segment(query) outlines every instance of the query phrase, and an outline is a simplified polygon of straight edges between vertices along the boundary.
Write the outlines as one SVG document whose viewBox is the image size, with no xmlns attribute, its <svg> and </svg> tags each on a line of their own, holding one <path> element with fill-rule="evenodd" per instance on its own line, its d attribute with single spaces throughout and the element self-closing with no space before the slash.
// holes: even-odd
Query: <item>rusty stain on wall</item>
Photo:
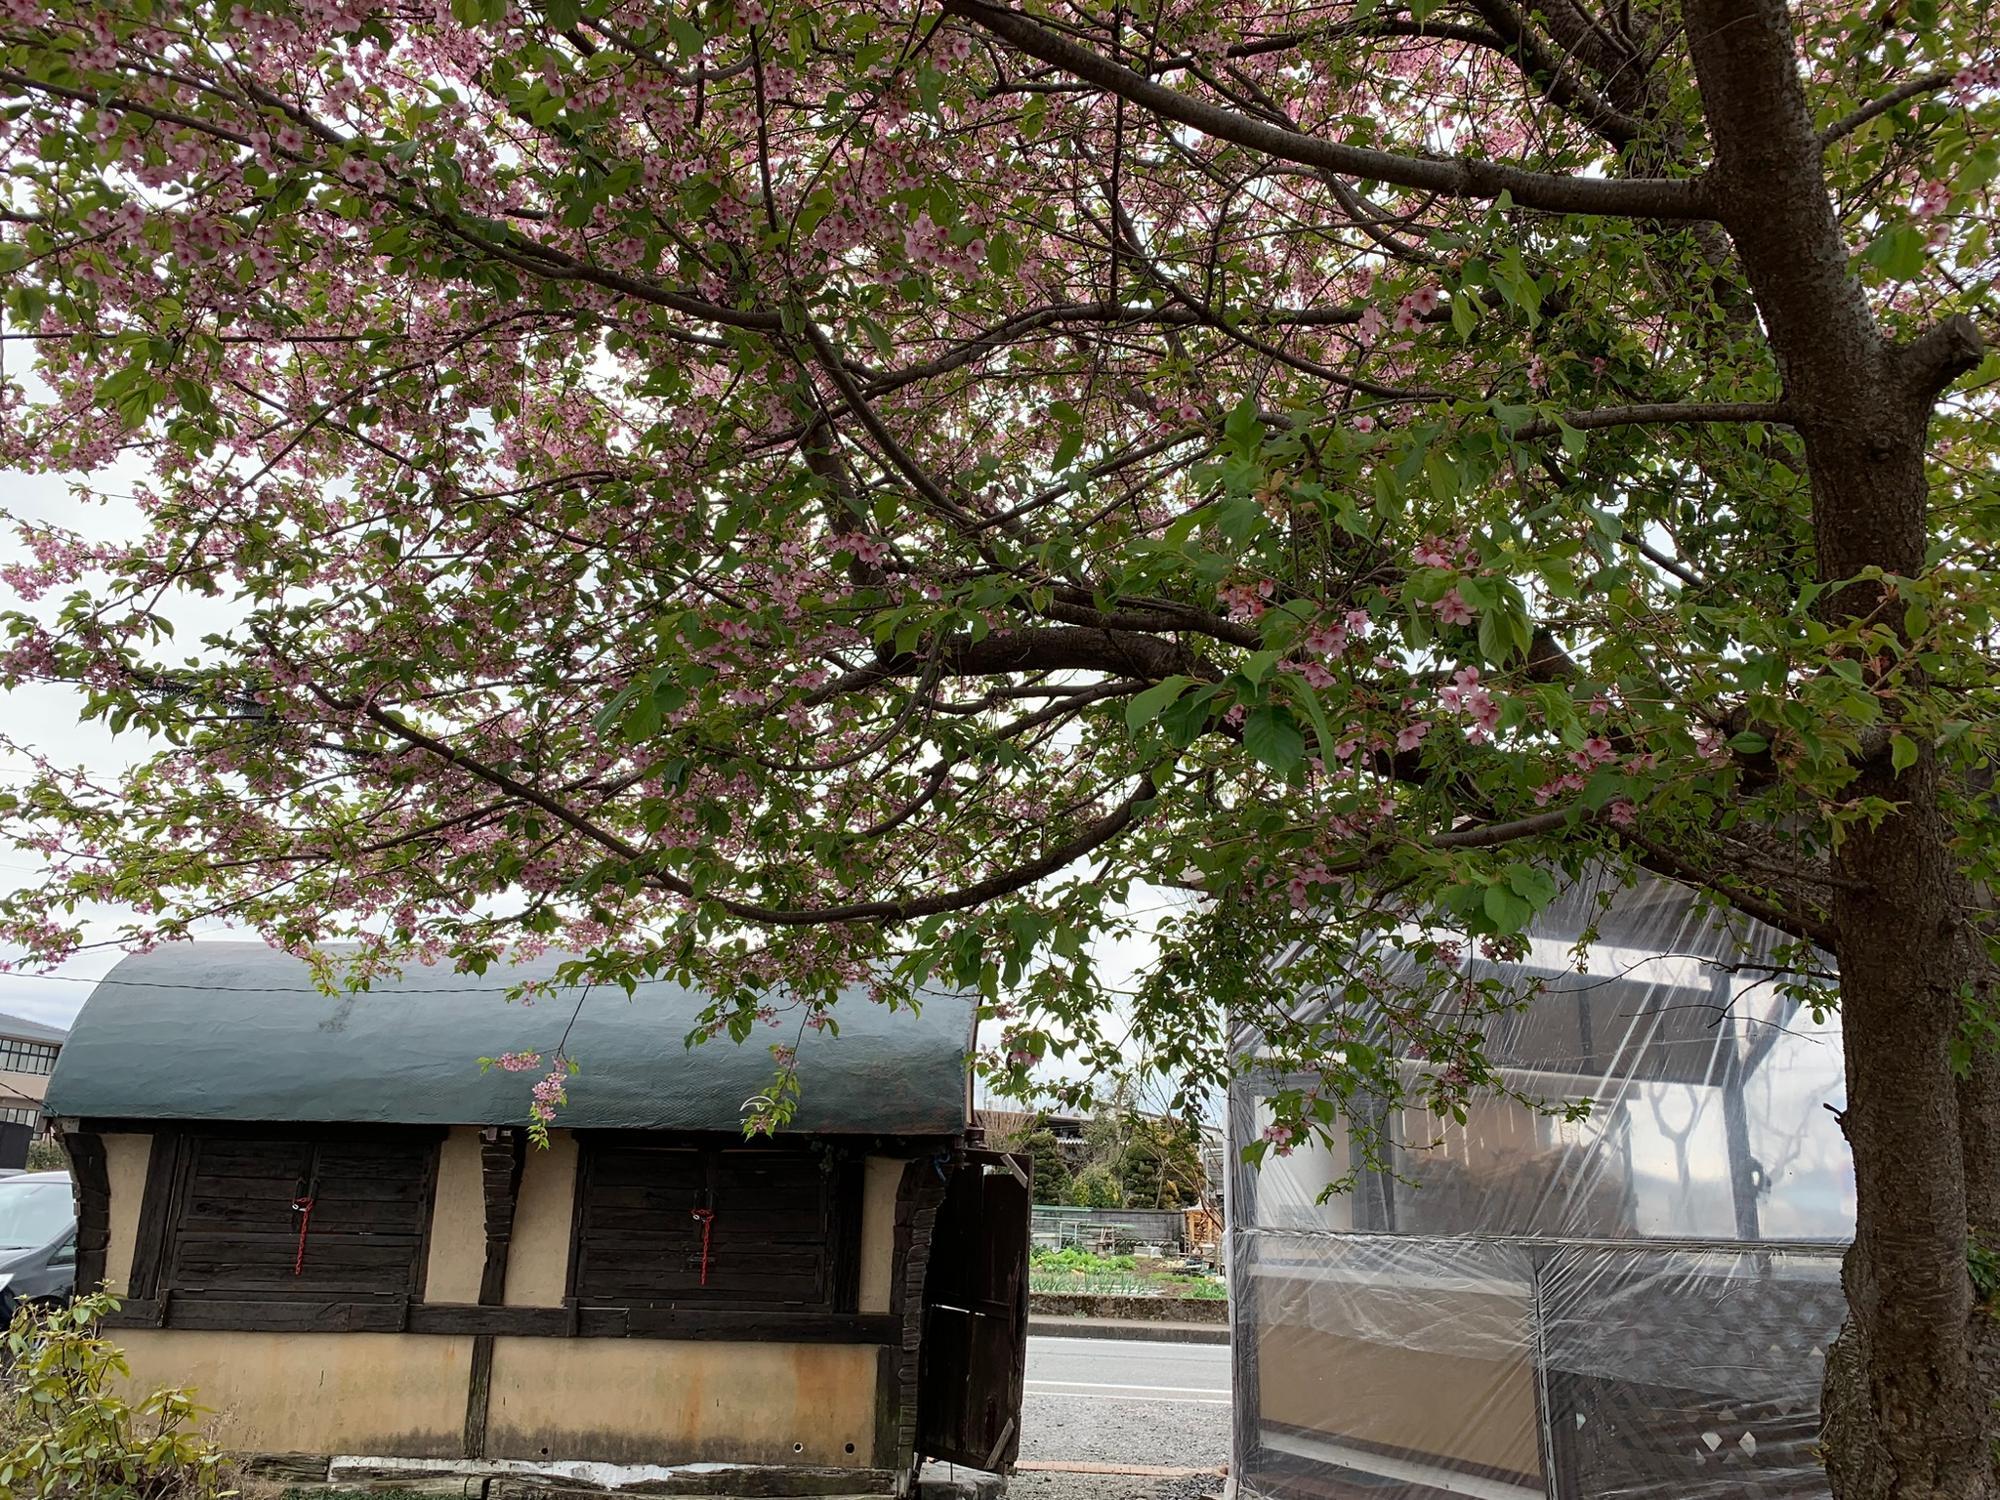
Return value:
<svg viewBox="0 0 2000 1500">
<path fill-rule="evenodd" d="M 460 1454 L 473 1341 L 469 1336 L 122 1329 L 116 1332 L 132 1370 L 124 1389 L 135 1399 L 168 1384 L 194 1387 L 198 1403 L 214 1411 L 205 1427 L 227 1450 L 266 1453 L 375 1453 L 447 1458 Z"/>
<path fill-rule="evenodd" d="M 555 1340 L 502 1337 L 495 1341 L 488 1429 L 490 1456 L 532 1459 L 563 1457 L 662 1464 L 718 1461 L 867 1468 L 877 1464 L 874 1448 L 877 1349 L 863 1345 L 592 1339 Z"/>
</svg>

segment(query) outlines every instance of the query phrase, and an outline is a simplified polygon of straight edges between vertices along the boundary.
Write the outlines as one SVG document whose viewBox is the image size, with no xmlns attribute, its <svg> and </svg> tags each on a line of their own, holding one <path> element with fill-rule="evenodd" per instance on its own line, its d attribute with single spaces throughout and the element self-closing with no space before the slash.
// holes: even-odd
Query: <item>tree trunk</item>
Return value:
<svg viewBox="0 0 2000 1500">
<path fill-rule="evenodd" d="M 1991 1500 L 2000 1493 L 1995 1471 L 1991 1342 L 1969 1273 L 1966 1241 L 1975 1206 L 1991 1214 L 1995 1119 L 1990 1059 L 1962 1084 L 1951 1063 L 1968 993 L 1988 975 L 1978 909 L 1960 874 L 1939 800 L 1939 767 L 1928 749 L 1900 775 L 1883 756 L 1863 766 L 1850 794 L 1895 804 L 1878 823 L 1850 825 L 1836 852 L 1833 917 L 1850 1098 L 1843 1120 L 1857 1175 L 1857 1233 L 1845 1267 L 1850 1322 L 1829 1362 L 1825 1440 L 1829 1474 L 1840 1500 Z M 1688 33 L 1714 149 L 1717 209 L 1748 274 L 1798 422 L 1810 472 L 1822 617 L 1838 626 L 1890 603 L 1886 584 L 1854 580 L 1869 567 L 1911 577 L 1924 571 L 1928 530 L 1927 415 L 1940 390 L 1979 358 L 1978 337 L 1961 321 L 1901 347 L 1884 338 L 1854 277 L 1825 186 L 1819 144 L 1797 75 L 1795 46 L 1783 0 L 1689 0 Z M 1901 609 L 1888 608 L 1883 620 L 1900 628 Z"/>
</svg>

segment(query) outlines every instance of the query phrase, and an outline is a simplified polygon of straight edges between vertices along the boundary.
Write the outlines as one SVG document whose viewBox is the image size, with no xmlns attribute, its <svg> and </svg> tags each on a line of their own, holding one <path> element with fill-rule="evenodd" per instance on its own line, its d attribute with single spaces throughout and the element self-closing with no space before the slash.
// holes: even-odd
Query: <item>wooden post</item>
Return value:
<svg viewBox="0 0 2000 1500">
<path fill-rule="evenodd" d="M 478 1297 L 479 1305 L 498 1307 L 503 1303 L 513 1226 L 526 1152 L 525 1133 L 515 1128 L 490 1127 L 483 1131 L 481 1156 L 485 1227 L 485 1257 Z M 482 1332 L 474 1337 L 463 1438 L 463 1455 L 470 1460 L 485 1457 L 494 1345 L 494 1335 Z"/>
</svg>

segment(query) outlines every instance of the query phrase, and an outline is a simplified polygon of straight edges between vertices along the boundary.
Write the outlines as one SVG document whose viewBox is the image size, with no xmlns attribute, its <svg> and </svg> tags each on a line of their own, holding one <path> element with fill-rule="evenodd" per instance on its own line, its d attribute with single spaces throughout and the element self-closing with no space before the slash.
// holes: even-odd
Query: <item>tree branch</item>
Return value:
<svg viewBox="0 0 2000 1500">
<path fill-rule="evenodd" d="M 1137 786 L 1118 806 L 1034 860 L 956 890 L 900 900 L 864 902 L 813 908 L 776 908 L 720 896 L 702 897 L 690 883 L 659 869 L 643 850 L 536 788 L 457 749 L 371 703 L 357 706 L 362 715 L 399 739 L 538 808 L 620 858 L 639 866 L 644 878 L 656 886 L 692 900 L 707 900 L 742 920 L 778 926 L 803 926 L 862 921 L 904 921 L 978 906 L 1036 883 L 1102 847 L 1130 827 L 1157 796 L 1155 766 L 1142 775 Z M 316 684 L 312 690 L 327 705 L 352 711 L 357 705 L 344 704 Z"/>
<path fill-rule="evenodd" d="M 1641 138 L 1643 123 L 1610 104 L 1577 78 L 1536 39 L 1521 13 L 1505 0 L 1473 0 L 1474 7 L 1493 30 L 1493 49 L 1508 58 L 1546 98 L 1610 144 L 1622 148 Z"/>
<path fill-rule="evenodd" d="M 1934 324 L 1896 351 L 1916 394 L 1927 408 L 1936 396 L 1962 376 L 1979 366 L 1986 353 L 1986 343 L 1971 318 L 1959 313 Z"/>
<path fill-rule="evenodd" d="M 1819 134 L 1819 143 L 1823 150 L 1860 129 L 1875 119 L 1900 105 L 1924 94 L 1939 91 L 1951 85 L 1956 76 L 1954 71 L 1940 71 L 1908 82 L 1826 127 Z"/>
<path fill-rule="evenodd" d="M 803 701 L 806 707 L 817 707 L 836 698 L 929 668 L 941 677 L 984 676 L 1012 672 L 1095 671 L 1156 681 L 1172 674 L 1203 675 L 1200 662 L 1190 650 L 1176 641 L 1131 630 L 1085 626 L 1050 626 L 997 632 L 976 640 L 968 634 L 946 639 L 931 656 L 906 653 L 850 671 L 810 693 Z"/>
<path fill-rule="evenodd" d="M 1561 419 L 1544 419 L 1528 423 L 1513 434 L 1517 438 L 1537 438 L 1555 435 L 1564 425 L 1577 430 L 1597 430 L 1630 425 L 1690 425 L 1706 423 L 1789 423 L 1793 418 L 1788 404 L 1781 402 L 1743 402 L 1729 403 L 1675 402 L 1589 409 L 1564 413 Z"/>
<path fill-rule="evenodd" d="M 1551 212 L 1673 220 L 1705 219 L 1714 217 L 1704 179 L 1653 180 L 1589 178 L 1536 173 L 1505 164 L 1462 158 L 1455 160 L 1414 157 L 1343 144 L 1289 131 L 1203 102 L 1155 82 L 1051 30 L 1021 12 L 976 0 L 946 0 L 945 10 L 980 25 L 1019 50 L 1133 102 L 1159 116 L 1282 160 L 1459 199 L 1492 199 L 1506 192 L 1522 207 Z"/>
</svg>

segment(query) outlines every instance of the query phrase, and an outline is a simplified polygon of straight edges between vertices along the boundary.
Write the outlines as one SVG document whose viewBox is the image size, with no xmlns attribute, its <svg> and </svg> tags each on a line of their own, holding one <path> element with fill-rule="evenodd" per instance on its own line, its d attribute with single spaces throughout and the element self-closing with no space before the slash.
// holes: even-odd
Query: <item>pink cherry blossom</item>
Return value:
<svg viewBox="0 0 2000 1500">
<path fill-rule="evenodd" d="M 1473 611 L 1465 602 L 1457 589 L 1453 588 L 1447 591 L 1432 607 L 1442 623 L 1449 625 L 1465 625 L 1471 623 L 1475 616 Z"/>
</svg>

